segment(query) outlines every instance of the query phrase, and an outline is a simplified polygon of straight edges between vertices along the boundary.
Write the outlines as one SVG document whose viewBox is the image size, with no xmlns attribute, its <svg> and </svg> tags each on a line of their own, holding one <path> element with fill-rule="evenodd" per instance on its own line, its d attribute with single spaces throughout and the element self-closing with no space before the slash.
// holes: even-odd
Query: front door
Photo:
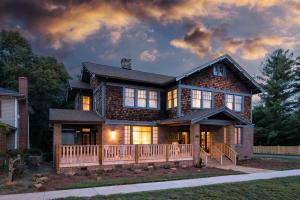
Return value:
<svg viewBox="0 0 300 200">
<path fill-rule="evenodd" d="M 89 145 L 90 143 L 90 133 L 83 133 L 83 143 L 82 141 L 83 145 Z"/>
<path fill-rule="evenodd" d="M 211 148 L 211 132 L 207 131 L 201 131 L 200 143 L 200 147 L 205 150 L 205 151 L 209 153 Z"/>
</svg>

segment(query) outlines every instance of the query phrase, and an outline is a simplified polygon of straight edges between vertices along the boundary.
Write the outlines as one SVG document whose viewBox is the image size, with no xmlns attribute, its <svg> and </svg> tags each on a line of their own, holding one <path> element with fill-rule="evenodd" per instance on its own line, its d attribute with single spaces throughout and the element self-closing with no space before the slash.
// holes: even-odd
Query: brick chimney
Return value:
<svg viewBox="0 0 300 200">
<path fill-rule="evenodd" d="M 19 93 L 25 97 L 19 100 L 19 122 L 18 133 L 19 139 L 18 137 L 19 146 L 18 144 L 19 149 L 23 150 L 28 148 L 29 146 L 29 135 L 28 131 L 29 127 L 29 122 L 28 103 L 28 82 L 26 77 L 20 77 L 18 78 L 19 86 Z"/>
<path fill-rule="evenodd" d="M 131 59 L 126 58 L 122 58 L 121 61 L 121 68 L 124 69 L 131 70 Z"/>
</svg>

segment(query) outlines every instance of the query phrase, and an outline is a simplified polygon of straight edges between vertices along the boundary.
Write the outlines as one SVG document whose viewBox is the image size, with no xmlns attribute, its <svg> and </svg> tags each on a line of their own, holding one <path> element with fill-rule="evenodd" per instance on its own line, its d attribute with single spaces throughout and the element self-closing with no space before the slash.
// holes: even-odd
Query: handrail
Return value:
<svg viewBox="0 0 300 200">
<path fill-rule="evenodd" d="M 224 143 L 216 143 L 215 146 L 220 149 L 223 154 L 229 159 L 233 162 L 234 165 L 236 165 L 236 162 L 237 152 L 228 145 Z"/>
<path fill-rule="evenodd" d="M 204 149 L 200 147 L 200 157 L 202 161 L 206 166 L 208 162 L 208 154 Z"/>
<path fill-rule="evenodd" d="M 211 156 L 217 160 L 222 166 L 223 163 L 223 155 L 222 151 L 217 147 L 218 146 L 212 145 L 211 152 Z"/>
</svg>

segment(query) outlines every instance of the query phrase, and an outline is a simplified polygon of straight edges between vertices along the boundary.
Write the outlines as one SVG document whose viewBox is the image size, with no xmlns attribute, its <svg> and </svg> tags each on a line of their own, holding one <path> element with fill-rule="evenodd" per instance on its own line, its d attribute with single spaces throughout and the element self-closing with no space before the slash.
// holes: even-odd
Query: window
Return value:
<svg viewBox="0 0 300 200">
<path fill-rule="evenodd" d="M 242 129 L 240 128 L 235 128 L 234 131 L 234 144 L 239 145 L 241 145 L 243 143 L 242 138 L 243 138 L 242 133 Z"/>
<path fill-rule="evenodd" d="M 204 92 L 203 90 L 202 94 L 203 92 L 203 108 L 211 108 L 211 103 L 212 105 L 211 101 L 212 99 L 211 95 L 211 92 Z"/>
<path fill-rule="evenodd" d="M 201 91 L 199 90 L 192 90 L 192 108 L 200 108 L 201 106 Z"/>
<path fill-rule="evenodd" d="M 132 130 L 133 144 L 151 144 L 151 127 L 139 126 L 132 126 Z"/>
<path fill-rule="evenodd" d="M 173 107 L 173 108 L 177 107 L 178 103 L 177 96 L 177 89 L 175 89 L 171 91 L 168 91 L 167 96 L 167 107 L 168 109 Z"/>
<path fill-rule="evenodd" d="M 137 94 L 138 97 L 137 102 L 137 106 L 140 107 L 146 107 L 146 102 L 147 98 L 146 94 L 146 90 L 136 90 L 138 91 Z"/>
<path fill-rule="evenodd" d="M 124 129 L 124 144 L 131 144 L 130 137 L 130 126 L 125 126 Z"/>
<path fill-rule="evenodd" d="M 226 107 L 232 110 L 233 110 L 233 95 L 226 95 Z"/>
<path fill-rule="evenodd" d="M 153 127 L 153 133 L 152 131 L 153 135 L 153 144 L 158 144 L 158 127 Z"/>
<path fill-rule="evenodd" d="M 241 96 L 234 95 L 230 95 L 226 94 L 225 100 L 226 102 L 226 107 L 237 112 L 242 112 L 243 101 L 243 97 Z"/>
<path fill-rule="evenodd" d="M 174 90 L 173 91 L 173 107 L 177 107 L 177 89 L 176 89 Z"/>
<path fill-rule="evenodd" d="M 156 91 L 149 91 L 149 107 L 152 108 L 157 108 L 158 106 L 158 95 Z"/>
<path fill-rule="evenodd" d="M 134 89 L 129 88 L 125 88 L 125 106 L 134 106 L 134 95 L 135 97 L 134 93 Z"/>
<path fill-rule="evenodd" d="M 168 106 L 166 107 L 171 108 L 172 106 L 172 91 L 169 91 L 167 95 L 168 102 Z"/>
<path fill-rule="evenodd" d="M 235 101 L 234 99 L 235 104 L 234 105 L 235 111 L 240 112 L 242 111 L 242 97 L 240 96 L 235 96 Z"/>
<path fill-rule="evenodd" d="M 225 74 L 225 67 L 221 65 L 215 65 L 213 68 L 213 74 L 216 76 L 224 76 Z"/>
<path fill-rule="evenodd" d="M 83 96 L 82 105 L 83 112 L 84 111 L 90 111 L 90 105 L 91 101 L 90 103 L 90 97 L 88 96 Z"/>
</svg>

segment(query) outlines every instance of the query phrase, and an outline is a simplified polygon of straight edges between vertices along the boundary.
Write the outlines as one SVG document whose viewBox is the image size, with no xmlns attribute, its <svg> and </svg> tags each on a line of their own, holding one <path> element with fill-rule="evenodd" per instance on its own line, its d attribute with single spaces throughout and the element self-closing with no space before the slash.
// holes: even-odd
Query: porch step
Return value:
<svg viewBox="0 0 300 200">
<path fill-rule="evenodd" d="M 208 159 L 207 166 L 212 167 L 216 166 L 220 166 L 221 165 L 216 159 L 209 157 Z M 222 159 L 223 165 L 223 166 L 230 165 L 231 165 L 234 163 L 225 156 L 223 156 L 223 161 Z"/>
</svg>

